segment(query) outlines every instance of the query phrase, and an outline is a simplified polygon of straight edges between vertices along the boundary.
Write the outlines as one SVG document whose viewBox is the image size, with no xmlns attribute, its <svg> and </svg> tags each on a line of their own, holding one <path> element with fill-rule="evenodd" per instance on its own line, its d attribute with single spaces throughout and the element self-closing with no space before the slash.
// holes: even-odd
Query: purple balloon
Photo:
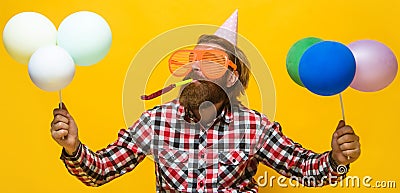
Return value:
<svg viewBox="0 0 400 193">
<path fill-rule="evenodd" d="M 396 76 L 398 68 L 398 65 L 396 57 L 392 51 L 388 47 L 381 43 L 377 41 L 371 40 L 360 40 L 352 43 L 348 45 L 354 56 L 356 61 L 356 73 L 354 79 L 350 86 L 351 87 L 357 90 L 365 92 L 372 92 L 380 90 L 386 87 L 393 81 Z"/>
</svg>

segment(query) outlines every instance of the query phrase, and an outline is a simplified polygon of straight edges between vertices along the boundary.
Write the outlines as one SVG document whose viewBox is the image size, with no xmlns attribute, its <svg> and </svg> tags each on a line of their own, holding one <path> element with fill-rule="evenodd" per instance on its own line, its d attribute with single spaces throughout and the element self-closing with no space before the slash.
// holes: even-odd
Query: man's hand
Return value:
<svg viewBox="0 0 400 193">
<path fill-rule="evenodd" d="M 345 121 L 341 120 L 338 125 L 333 135 L 331 144 L 332 150 L 332 157 L 337 164 L 341 164 L 346 165 L 353 162 L 359 158 L 361 150 L 360 149 L 359 137 L 354 133 L 354 131 L 351 126 L 347 125 L 345 125 Z"/>
<path fill-rule="evenodd" d="M 62 108 L 57 108 L 53 110 L 54 119 L 51 123 L 51 130 L 50 130 L 52 137 L 58 144 L 62 146 L 69 155 L 72 155 L 77 149 L 80 143 L 79 139 L 78 138 L 78 129 L 76 124 L 74 120 L 68 111 L 64 104 L 62 104 Z"/>
</svg>

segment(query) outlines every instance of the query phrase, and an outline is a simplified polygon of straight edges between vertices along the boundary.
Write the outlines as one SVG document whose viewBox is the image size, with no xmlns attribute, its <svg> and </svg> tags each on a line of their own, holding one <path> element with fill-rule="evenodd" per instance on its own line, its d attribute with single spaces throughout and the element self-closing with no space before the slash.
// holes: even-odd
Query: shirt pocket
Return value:
<svg viewBox="0 0 400 193">
<path fill-rule="evenodd" d="M 154 157 L 158 165 L 158 179 L 161 186 L 164 190 L 174 190 L 183 191 L 187 190 L 188 184 L 187 180 L 188 178 L 188 160 L 189 156 L 186 151 L 178 150 L 174 149 L 162 148 L 158 152 Z"/>
<path fill-rule="evenodd" d="M 232 185 L 238 178 L 243 172 L 247 164 L 248 156 L 246 152 L 238 150 L 231 150 L 233 151 L 221 152 L 219 153 L 218 158 L 219 156 L 218 175 L 218 183 L 223 187 L 227 187 Z"/>
<path fill-rule="evenodd" d="M 188 154 L 187 152 L 182 150 L 168 149 L 162 149 L 159 154 L 158 156 L 159 162 L 161 165 L 166 167 L 179 169 L 182 170 L 187 170 L 188 168 L 188 163 L 187 165 L 188 159 Z"/>
</svg>

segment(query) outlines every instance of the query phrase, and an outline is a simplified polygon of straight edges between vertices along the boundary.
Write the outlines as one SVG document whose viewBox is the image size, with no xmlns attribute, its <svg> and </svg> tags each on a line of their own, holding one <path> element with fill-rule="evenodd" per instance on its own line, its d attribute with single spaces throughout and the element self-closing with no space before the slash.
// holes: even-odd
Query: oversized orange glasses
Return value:
<svg viewBox="0 0 400 193">
<path fill-rule="evenodd" d="M 238 68 L 228 57 L 227 53 L 221 50 L 178 50 L 172 54 L 169 60 L 169 70 L 174 76 L 181 77 L 185 76 L 192 70 L 192 66 L 196 61 L 200 62 L 198 64 L 201 71 L 207 78 L 212 79 L 216 79 L 222 77 L 228 68 L 228 66 L 232 68 L 234 72 Z"/>
</svg>

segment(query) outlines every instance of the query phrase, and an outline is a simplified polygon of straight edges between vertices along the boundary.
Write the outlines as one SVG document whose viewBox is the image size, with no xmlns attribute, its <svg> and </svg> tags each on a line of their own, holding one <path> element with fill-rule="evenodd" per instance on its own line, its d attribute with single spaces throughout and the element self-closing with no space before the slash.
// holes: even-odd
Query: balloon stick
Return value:
<svg viewBox="0 0 400 193">
<path fill-rule="evenodd" d="M 59 108 L 62 109 L 62 105 L 63 107 L 62 102 L 62 93 L 60 88 L 59 93 L 59 99 L 60 103 L 59 104 Z M 64 138 L 66 137 L 62 137 L 62 140 L 66 139 Z"/>
<path fill-rule="evenodd" d="M 62 93 L 60 88 L 59 93 L 59 102 L 60 100 L 59 107 L 61 110 L 62 106 Z"/>
<path fill-rule="evenodd" d="M 342 95 L 343 94 L 339 93 L 340 100 L 342 113 L 342 118 L 345 123 L 345 117 L 344 108 Z M 350 156 L 347 156 L 347 159 L 350 160 Z"/>
<path fill-rule="evenodd" d="M 343 102 L 342 95 L 343 94 L 339 93 L 340 101 L 341 106 L 342 116 L 343 121 L 345 121 L 344 104 L 343 106 Z"/>
</svg>

